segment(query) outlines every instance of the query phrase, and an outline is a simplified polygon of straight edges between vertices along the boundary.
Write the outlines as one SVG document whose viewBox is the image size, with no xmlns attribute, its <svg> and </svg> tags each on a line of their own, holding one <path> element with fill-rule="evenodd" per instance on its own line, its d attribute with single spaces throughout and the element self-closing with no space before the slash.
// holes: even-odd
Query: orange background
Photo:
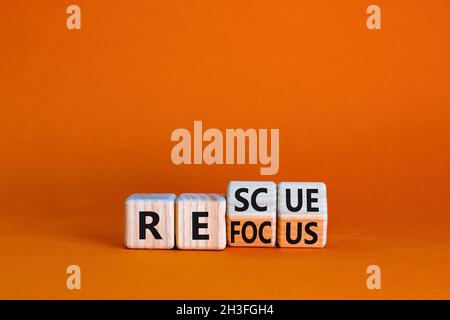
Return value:
<svg viewBox="0 0 450 320">
<path fill-rule="evenodd" d="M 0 200 L 0 298 L 55 298 L 68 299 L 89 298 L 187 299 L 200 298 L 273 299 L 344 298 L 450 298 L 450 204 L 450 122 L 450 50 L 449 1 L 331 1 L 263 0 L 115 1 L 0 1 L 0 128 Z M 327 248 L 320 250 L 226 248 L 224 252 L 136 251 L 123 249 L 123 201 L 128 194 L 138 192 L 225 192 L 229 180 L 324 181 L 328 186 L 329 232 Z M 192 129 L 194 120 L 202 120 L 204 128 L 280 128 L 280 172 L 275 176 L 259 176 L 259 165 L 176 166 L 170 161 L 171 133 L 176 128 Z M 374 2 L 382 7 L 382 31 L 371 31 L 366 28 L 366 7 Z M 82 9 L 82 29 L 71 31 L 66 29 L 66 6 L 77 2 Z M 82 271 L 82 290 L 67 291 L 65 269 L 70 264 L 78 264 Z M 382 269 L 382 291 L 366 289 L 366 267 L 377 263 Z"/>
</svg>

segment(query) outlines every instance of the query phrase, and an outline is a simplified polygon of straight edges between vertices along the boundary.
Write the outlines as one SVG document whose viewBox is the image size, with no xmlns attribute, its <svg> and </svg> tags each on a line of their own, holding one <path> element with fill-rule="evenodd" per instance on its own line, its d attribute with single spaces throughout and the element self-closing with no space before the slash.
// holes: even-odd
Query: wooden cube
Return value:
<svg viewBox="0 0 450 320">
<path fill-rule="evenodd" d="M 171 249 L 174 247 L 175 239 L 174 211 L 176 194 L 134 194 L 129 196 L 125 202 L 125 245 L 127 248 L 142 249 Z"/>
<path fill-rule="evenodd" d="M 205 194 L 183 193 L 176 200 L 176 244 L 178 249 L 205 250 L 223 250 L 226 246 L 226 221 L 225 217 L 226 211 L 226 201 L 224 196 L 219 194 Z"/>
<path fill-rule="evenodd" d="M 327 231 L 327 205 L 326 186 L 324 183 L 306 182 L 283 182 L 278 185 L 277 243 L 281 247 L 292 247 L 321 248 L 326 245 Z"/>
<path fill-rule="evenodd" d="M 276 185 L 274 182 L 260 181 L 232 181 L 228 183 L 227 200 L 227 241 L 229 246 L 268 247 L 273 247 L 276 243 Z"/>
</svg>

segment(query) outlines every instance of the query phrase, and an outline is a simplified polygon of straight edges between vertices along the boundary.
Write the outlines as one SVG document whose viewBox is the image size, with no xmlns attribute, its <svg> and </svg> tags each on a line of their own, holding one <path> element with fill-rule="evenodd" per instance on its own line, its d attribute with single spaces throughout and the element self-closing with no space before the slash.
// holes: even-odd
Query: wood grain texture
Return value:
<svg viewBox="0 0 450 320">
<path fill-rule="evenodd" d="M 223 250 L 226 246 L 226 221 L 225 217 L 226 209 L 226 201 L 224 196 L 219 194 L 203 194 L 183 193 L 176 200 L 176 244 L 178 249 L 205 250 Z M 206 212 L 208 216 L 199 218 L 198 222 L 202 224 L 207 224 L 198 229 L 198 233 L 202 235 L 208 235 L 208 239 L 202 239 L 198 240 L 194 239 L 193 218 L 195 212 Z"/>
<path fill-rule="evenodd" d="M 277 189 L 275 182 L 263 181 L 232 181 L 228 183 L 227 198 L 227 240 L 229 246 L 266 247 L 272 247 L 276 245 L 276 229 L 277 225 L 276 220 L 277 215 L 276 208 Z M 239 223 L 234 230 L 240 233 L 232 235 L 231 223 Z M 260 231 L 261 224 L 265 222 L 270 222 L 270 227 L 266 226 Z M 255 226 L 258 236 L 254 237 Z M 270 239 L 270 242 L 265 243 L 266 239 Z"/>
<path fill-rule="evenodd" d="M 319 182 L 282 182 L 278 185 L 277 224 L 277 242 L 280 247 L 302 247 L 321 248 L 326 245 L 327 237 L 327 228 L 328 216 L 327 203 L 326 184 Z"/>
<path fill-rule="evenodd" d="M 174 212 L 176 195 L 172 194 L 134 194 L 129 196 L 125 202 L 125 247 L 132 249 L 173 249 L 175 242 L 175 216 Z M 159 220 L 155 227 L 162 239 L 156 239 L 150 230 L 145 230 L 145 239 L 140 239 L 139 234 L 139 212 L 152 211 L 158 214 Z M 146 217 L 146 223 L 151 223 L 151 217 Z"/>
</svg>

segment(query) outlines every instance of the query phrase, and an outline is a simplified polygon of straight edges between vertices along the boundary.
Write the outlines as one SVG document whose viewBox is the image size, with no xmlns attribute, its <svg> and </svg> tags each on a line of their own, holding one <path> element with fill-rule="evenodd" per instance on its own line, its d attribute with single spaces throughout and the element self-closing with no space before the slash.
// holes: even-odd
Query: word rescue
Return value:
<svg viewBox="0 0 450 320">
<path fill-rule="evenodd" d="M 135 249 L 173 249 L 176 245 L 177 249 L 194 250 L 223 250 L 226 246 L 243 247 L 275 247 L 322 248 L 326 245 L 327 229 L 327 204 L 326 187 L 324 183 L 306 182 L 282 182 L 277 185 L 273 182 L 231 181 L 228 185 L 227 199 L 221 194 L 201 194 L 185 193 L 178 196 L 171 194 L 134 194 L 129 196 L 125 202 L 125 247 Z"/>
<path fill-rule="evenodd" d="M 194 121 L 194 128 L 192 137 L 189 129 L 179 128 L 173 131 L 171 137 L 171 141 L 178 142 L 172 147 L 171 158 L 172 162 L 177 165 L 184 164 L 246 164 L 248 159 L 248 164 L 260 164 L 263 166 L 260 170 L 260 175 L 272 175 L 277 174 L 279 167 L 279 129 L 270 129 L 270 133 L 267 129 L 248 129 L 244 131 L 243 129 L 225 129 L 225 136 L 219 129 L 209 128 L 203 132 L 203 128 L 202 121 Z M 202 145 L 205 141 L 206 145 Z M 248 156 L 246 151 L 248 148 Z"/>
</svg>

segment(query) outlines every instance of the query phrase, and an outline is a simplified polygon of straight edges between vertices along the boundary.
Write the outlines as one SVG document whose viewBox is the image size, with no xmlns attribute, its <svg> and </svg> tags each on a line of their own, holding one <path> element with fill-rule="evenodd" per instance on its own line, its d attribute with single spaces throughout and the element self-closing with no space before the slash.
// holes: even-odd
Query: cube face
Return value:
<svg viewBox="0 0 450 320">
<path fill-rule="evenodd" d="M 277 242 L 280 247 L 292 247 L 321 248 L 326 245 L 327 231 L 327 207 L 326 184 L 319 182 L 283 182 L 278 185 L 278 201 L 277 224 Z"/>
<path fill-rule="evenodd" d="M 173 249 L 175 242 L 175 216 L 174 212 L 176 195 L 172 194 L 133 194 L 126 199 L 125 204 L 125 247 L 132 249 Z"/>
<path fill-rule="evenodd" d="M 276 206 L 277 190 L 275 182 L 261 181 L 232 181 L 228 183 L 227 200 L 227 240 L 229 246 L 266 247 L 273 247 L 276 243 Z"/>
<path fill-rule="evenodd" d="M 186 193 L 180 195 L 176 200 L 176 244 L 178 249 L 195 250 L 223 250 L 226 246 L 226 221 L 225 217 L 226 209 L 226 201 L 224 195 L 214 194 L 200 194 Z"/>
</svg>

